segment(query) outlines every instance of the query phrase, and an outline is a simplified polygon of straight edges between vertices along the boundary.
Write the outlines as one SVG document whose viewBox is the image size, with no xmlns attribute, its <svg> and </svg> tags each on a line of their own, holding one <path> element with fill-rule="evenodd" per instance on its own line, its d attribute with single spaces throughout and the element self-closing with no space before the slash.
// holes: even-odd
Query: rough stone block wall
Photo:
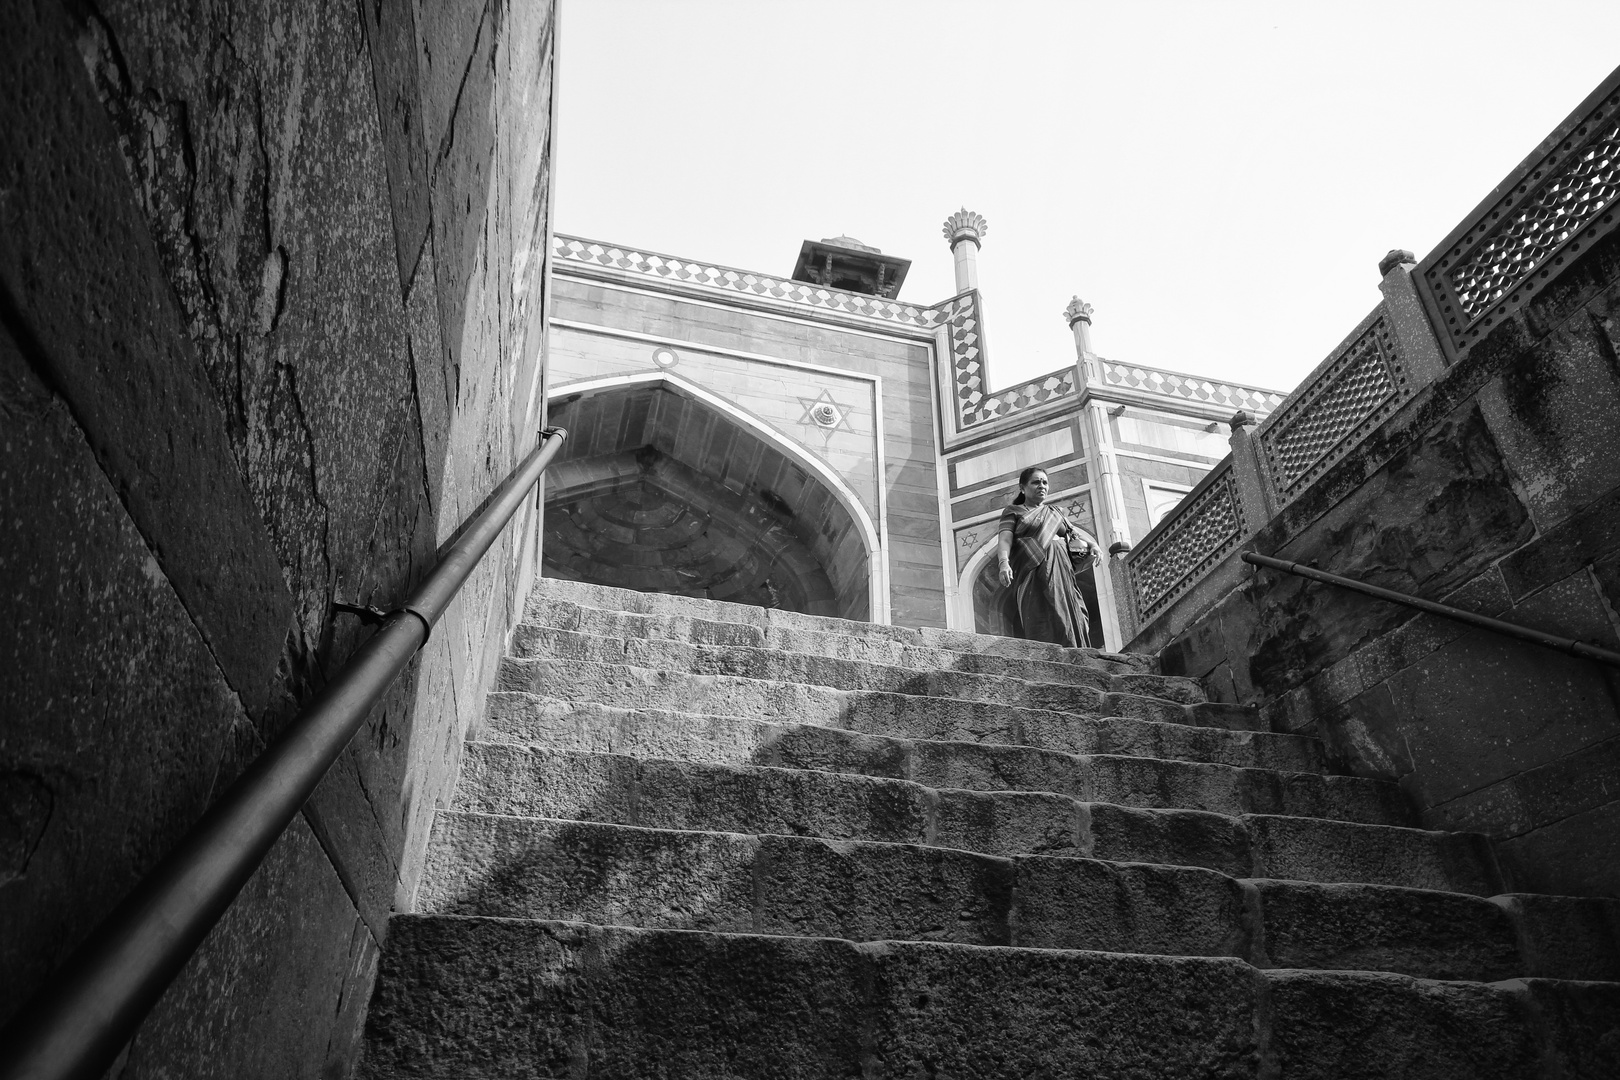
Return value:
<svg viewBox="0 0 1620 1080">
<path fill-rule="evenodd" d="M 1360 774 L 1399 779 L 1433 827 L 1478 830 L 1490 834 L 1517 889 L 1620 896 L 1620 671 L 1287 575 L 1251 571 L 1234 556 L 1140 633 L 1134 649 L 1161 650 L 1165 673 L 1207 676 L 1222 698 L 1265 705 L 1277 730 L 1317 728 L 1344 761 Z M 1614 649 L 1620 645 L 1620 239 L 1612 236 L 1573 260 L 1517 318 L 1503 323 L 1254 537 L 1254 550 Z"/>
<path fill-rule="evenodd" d="M 435 561 L 435 553 L 533 444 L 543 406 L 544 286 L 548 248 L 554 36 L 550 3 L 382 1 L 361 4 L 22 0 L 9 6 L 0 57 L 0 576 L 8 609 L 0 652 L 0 1022 L 11 1016 L 106 912 L 171 845 L 369 633 L 332 603 L 395 605 Z M 432 813 L 453 784 L 464 730 L 490 680 L 532 572 L 538 513 L 525 510 L 121 1058 L 112 1076 L 346 1076 L 389 913 L 410 908 Z"/>
</svg>

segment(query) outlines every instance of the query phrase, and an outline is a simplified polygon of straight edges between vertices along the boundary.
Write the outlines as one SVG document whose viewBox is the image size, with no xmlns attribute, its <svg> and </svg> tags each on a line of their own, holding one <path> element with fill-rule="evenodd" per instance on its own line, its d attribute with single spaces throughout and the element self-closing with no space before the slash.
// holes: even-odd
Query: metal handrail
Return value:
<svg viewBox="0 0 1620 1080">
<path fill-rule="evenodd" d="M 1241 554 L 1243 562 L 1292 574 L 1303 578 L 1337 586 L 1480 628 L 1561 651 L 1580 658 L 1620 667 L 1620 653 L 1574 639 L 1533 629 L 1519 625 L 1322 571 L 1307 565 L 1262 555 L 1251 551 Z"/>
<path fill-rule="evenodd" d="M 0 1035 L 0 1080 L 91 1080 L 102 1077 L 148 1013 L 240 891 L 356 733 L 369 712 L 425 642 L 433 626 L 533 488 L 566 438 L 566 430 L 544 429 L 541 440 L 455 540 L 436 567 L 241 777 L 94 931 Z"/>
</svg>

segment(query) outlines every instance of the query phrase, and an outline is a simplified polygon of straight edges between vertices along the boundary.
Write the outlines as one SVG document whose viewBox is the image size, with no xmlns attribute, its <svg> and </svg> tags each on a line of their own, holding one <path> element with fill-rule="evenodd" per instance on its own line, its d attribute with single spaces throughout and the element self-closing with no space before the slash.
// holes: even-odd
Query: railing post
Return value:
<svg viewBox="0 0 1620 1080">
<path fill-rule="evenodd" d="M 1238 494 L 1243 504 L 1244 516 L 1256 532 L 1272 519 L 1277 511 L 1277 505 L 1259 458 L 1259 449 L 1250 430 L 1256 422 L 1247 411 L 1238 410 L 1230 422 L 1230 438 L 1232 470 Z"/>
<path fill-rule="evenodd" d="M 1107 564 L 1114 593 L 1120 645 L 1121 649 L 1135 637 L 1138 629 L 1137 611 L 1137 601 L 1129 575 L 1127 561 L 1132 546 L 1126 541 L 1117 541 L 1109 545 Z"/>
<path fill-rule="evenodd" d="M 1378 263 L 1381 276 L 1380 288 L 1409 382 L 1413 389 L 1437 381 L 1447 367 L 1441 344 L 1430 323 L 1412 275 L 1417 260 L 1411 252 L 1395 248 Z"/>
</svg>

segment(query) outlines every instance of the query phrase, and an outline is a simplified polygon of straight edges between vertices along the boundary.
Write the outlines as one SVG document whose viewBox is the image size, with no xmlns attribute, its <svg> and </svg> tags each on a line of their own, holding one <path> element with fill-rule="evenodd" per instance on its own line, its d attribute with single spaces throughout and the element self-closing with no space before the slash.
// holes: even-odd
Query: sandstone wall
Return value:
<svg viewBox="0 0 1620 1080">
<path fill-rule="evenodd" d="M 0 1021 L 12 1013 L 368 633 L 332 602 L 393 606 L 435 561 L 435 551 L 533 444 L 543 405 L 544 301 L 549 219 L 554 37 L 551 3 L 384 1 L 357 4 L 20 0 L 8 6 L 0 63 L 0 568 L 8 608 L 0 659 Z M 344 1076 L 350 1066 L 388 913 L 410 907 L 432 810 L 453 783 L 464 727 L 488 683 L 532 567 L 538 512 L 524 512 L 123 1056 L 114 1076 Z"/>
<path fill-rule="evenodd" d="M 554 317 L 565 325 L 553 327 L 553 380 L 560 388 L 571 381 L 659 370 L 651 356 L 658 345 L 673 347 L 682 358 L 673 371 L 764 419 L 784 437 L 825 462 L 846 481 L 874 521 L 887 528 L 890 619 L 895 625 L 944 627 L 946 620 L 946 588 L 929 345 L 914 332 L 887 334 L 884 326 L 850 326 L 811 308 L 801 319 L 638 291 L 570 276 L 577 267 L 561 262 Z M 825 431 L 808 418 L 808 406 L 825 392 L 846 416 L 836 431 Z M 878 475 L 877 433 L 882 430 L 882 477 Z M 646 336 L 649 340 L 614 338 L 613 330 Z M 827 368 L 852 372 L 847 378 Z"/>
<path fill-rule="evenodd" d="M 1399 778 L 1434 827 L 1486 831 L 1517 888 L 1620 896 L 1620 671 L 1280 573 L 1253 573 L 1233 555 L 1139 634 L 1132 649 L 1161 651 L 1165 673 L 1207 675 L 1223 698 L 1264 704 L 1277 730 L 1319 729 L 1345 763 L 1362 775 Z M 1253 538 L 1253 550 L 1616 649 L 1620 597 L 1620 240 L 1613 235 L 1571 259 L 1541 294 L 1408 403 Z"/>
</svg>

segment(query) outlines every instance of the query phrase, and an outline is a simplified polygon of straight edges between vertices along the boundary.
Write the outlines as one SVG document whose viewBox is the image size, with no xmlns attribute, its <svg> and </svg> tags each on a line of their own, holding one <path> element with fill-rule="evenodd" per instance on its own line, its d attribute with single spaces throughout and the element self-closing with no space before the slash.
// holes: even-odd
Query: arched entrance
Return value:
<svg viewBox="0 0 1620 1080">
<path fill-rule="evenodd" d="M 1000 583 L 995 556 L 996 538 L 993 533 L 989 540 L 974 552 L 965 565 L 959 587 L 963 595 L 971 599 L 974 633 L 1016 636 L 1016 615 L 1012 605 L 1011 590 Z M 1105 649 L 1105 639 L 1096 579 L 1097 566 L 1086 568 L 1077 578 L 1091 618 L 1090 625 L 1091 647 Z M 1082 531 L 1080 535 L 1093 546 L 1093 550 L 1100 550 L 1094 537 Z"/>
<path fill-rule="evenodd" d="M 549 420 L 572 434 L 547 476 L 543 569 L 550 576 L 652 592 L 672 593 L 854 619 L 877 619 L 881 581 L 876 530 L 853 494 L 823 463 L 744 411 L 671 374 L 656 372 L 561 386 L 552 393 Z"/>
</svg>

